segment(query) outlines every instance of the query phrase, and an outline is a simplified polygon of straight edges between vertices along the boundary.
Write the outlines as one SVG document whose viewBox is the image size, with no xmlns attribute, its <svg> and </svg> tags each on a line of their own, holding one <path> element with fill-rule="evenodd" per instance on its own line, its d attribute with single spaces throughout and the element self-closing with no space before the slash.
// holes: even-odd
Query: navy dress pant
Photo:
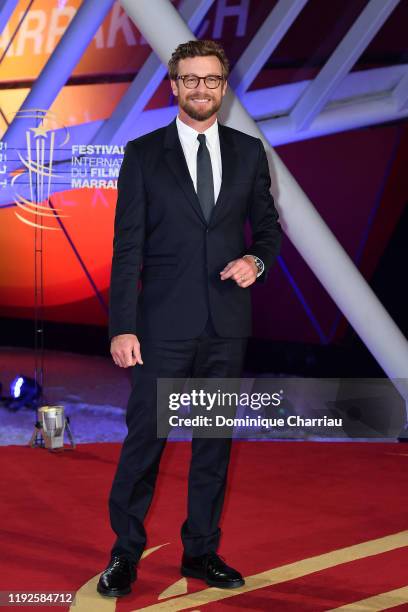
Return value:
<svg viewBox="0 0 408 612">
<path fill-rule="evenodd" d="M 167 439 L 157 437 L 156 378 L 237 378 L 241 376 L 247 338 L 219 338 L 209 320 L 203 333 L 197 338 L 185 340 L 153 340 L 145 339 L 140 343 L 144 365 L 132 366 L 132 388 L 126 411 L 126 421 L 128 432 L 123 444 L 109 499 L 110 524 L 117 537 L 110 554 L 122 554 L 137 564 L 146 545 L 146 534 L 143 522 L 153 497 L 160 461 Z M 221 533 L 219 522 L 224 500 L 231 446 L 231 438 L 193 438 L 188 487 L 187 516 L 181 527 L 181 537 L 185 553 L 190 556 L 198 556 L 217 549 Z"/>
</svg>

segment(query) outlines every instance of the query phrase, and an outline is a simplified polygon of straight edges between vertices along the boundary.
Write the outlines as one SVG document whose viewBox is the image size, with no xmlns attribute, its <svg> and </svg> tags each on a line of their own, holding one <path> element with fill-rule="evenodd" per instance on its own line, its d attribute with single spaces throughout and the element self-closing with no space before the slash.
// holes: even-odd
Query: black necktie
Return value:
<svg viewBox="0 0 408 612">
<path fill-rule="evenodd" d="M 206 145 L 206 138 L 205 134 L 199 134 L 197 138 L 200 144 L 197 153 L 197 193 L 205 219 L 208 222 L 213 208 L 215 204 L 213 176 L 210 154 Z"/>
</svg>

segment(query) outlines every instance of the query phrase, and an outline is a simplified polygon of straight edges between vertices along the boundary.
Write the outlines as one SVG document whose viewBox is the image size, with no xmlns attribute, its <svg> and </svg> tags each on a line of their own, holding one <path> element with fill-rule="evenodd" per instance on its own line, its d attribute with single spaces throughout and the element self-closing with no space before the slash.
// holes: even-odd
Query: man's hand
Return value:
<svg viewBox="0 0 408 612">
<path fill-rule="evenodd" d="M 244 288 L 248 287 L 254 283 L 257 277 L 258 269 L 252 256 L 248 255 L 236 260 L 230 261 L 220 273 L 221 280 L 225 280 L 231 278 L 236 282 L 239 287 Z"/>
<path fill-rule="evenodd" d="M 140 348 L 140 344 L 136 335 L 132 334 L 123 334 L 112 337 L 111 346 L 110 350 L 114 363 L 120 367 L 125 367 L 134 366 L 138 363 L 143 365 Z"/>
</svg>

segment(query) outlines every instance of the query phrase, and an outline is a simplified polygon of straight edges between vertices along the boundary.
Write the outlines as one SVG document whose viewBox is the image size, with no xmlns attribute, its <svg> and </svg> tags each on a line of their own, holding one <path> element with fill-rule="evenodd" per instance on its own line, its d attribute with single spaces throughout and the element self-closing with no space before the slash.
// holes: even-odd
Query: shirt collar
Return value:
<svg viewBox="0 0 408 612">
<path fill-rule="evenodd" d="M 177 114 L 176 121 L 178 132 L 180 137 L 186 140 L 192 144 L 197 141 L 197 137 L 200 132 L 197 131 L 180 120 L 179 116 Z M 209 145 L 215 144 L 219 136 L 218 127 L 218 123 L 217 119 L 208 129 L 203 132 L 205 135 Z"/>
</svg>

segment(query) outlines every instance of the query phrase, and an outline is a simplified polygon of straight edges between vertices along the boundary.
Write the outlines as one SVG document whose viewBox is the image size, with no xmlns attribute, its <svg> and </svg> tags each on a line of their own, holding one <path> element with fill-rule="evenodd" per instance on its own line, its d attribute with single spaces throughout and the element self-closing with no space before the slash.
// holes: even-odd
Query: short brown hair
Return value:
<svg viewBox="0 0 408 612">
<path fill-rule="evenodd" d="M 229 63 L 224 50 L 221 45 L 212 40 L 192 40 L 177 46 L 168 63 L 168 68 L 170 79 L 175 80 L 178 75 L 178 66 L 179 60 L 189 58 L 204 56 L 216 56 L 219 60 L 221 64 L 223 77 L 226 79 L 229 73 Z"/>
</svg>

